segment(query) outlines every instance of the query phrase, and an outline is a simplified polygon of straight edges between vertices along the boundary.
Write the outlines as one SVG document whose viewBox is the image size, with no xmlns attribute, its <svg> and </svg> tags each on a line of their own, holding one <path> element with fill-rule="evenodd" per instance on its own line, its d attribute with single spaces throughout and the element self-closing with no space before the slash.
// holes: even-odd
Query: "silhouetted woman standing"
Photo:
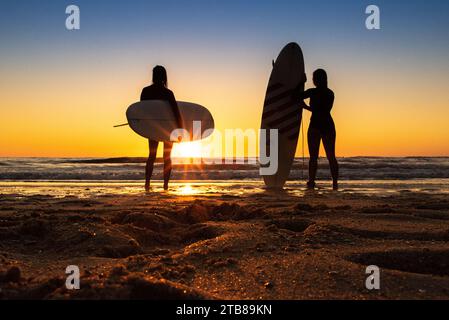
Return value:
<svg viewBox="0 0 449 320">
<path fill-rule="evenodd" d="M 301 100 L 310 98 L 310 106 L 303 104 L 304 108 L 312 112 L 311 120 L 308 131 L 308 142 L 310 158 L 309 165 L 309 180 L 307 183 L 308 189 L 314 189 L 318 162 L 320 144 L 322 140 L 330 166 L 333 182 L 333 189 L 338 191 L 338 181 L 339 171 L 338 164 L 335 153 L 336 135 L 335 125 L 331 115 L 331 111 L 334 103 L 334 92 L 328 88 L 327 73 L 322 69 L 317 69 L 313 75 L 313 82 L 316 88 L 309 89 L 299 95 Z"/>
<path fill-rule="evenodd" d="M 141 94 L 141 101 L 148 100 L 164 100 L 169 102 L 171 106 L 178 124 L 178 128 L 183 128 L 183 121 L 173 92 L 167 88 L 167 76 L 166 69 L 160 65 L 153 68 L 153 85 L 144 88 Z M 145 188 L 148 192 L 150 188 L 150 181 L 152 174 L 158 146 L 159 142 L 149 139 L 149 156 L 146 165 L 145 177 L 146 177 Z M 164 189 L 167 190 L 172 168 L 171 154 L 173 143 L 169 141 L 164 141 L 163 151 L 164 167 L 163 176 L 164 174 Z"/>
</svg>

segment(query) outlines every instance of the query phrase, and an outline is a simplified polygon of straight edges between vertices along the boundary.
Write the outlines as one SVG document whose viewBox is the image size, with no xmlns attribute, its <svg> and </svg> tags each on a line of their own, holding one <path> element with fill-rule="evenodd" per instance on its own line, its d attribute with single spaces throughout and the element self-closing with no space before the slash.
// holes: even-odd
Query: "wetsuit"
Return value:
<svg viewBox="0 0 449 320">
<path fill-rule="evenodd" d="M 153 85 L 146 87 L 142 90 L 141 97 L 140 101 L 151 100 L 164 100 L 169 102 L 171 106 L 179 127 L 182 128 L 181 116 L 179 110 L 175 97 L 172 91 L 162 85 L 154 84 Z"/>
<path fill-rule="evenodd" d="M 315 88 L 307 90 L 300 95 L 300 99 L 305 99 L 310 98 L 310 110 L 312 113 L 311 119 L 308 131 L 308 141 L 310 158 L 309 167 L 309 184 L 313 186 L 315 181 L 318 162 L 320 144 L 322 140 L 330 166 L 332 176 L 335 186 L 337 185 L 338 177 L 338 163 L 336 159 L 335 152 L 336 134 L 335 125 L 331 115 L 331 111 L 334 103 L 334 95 L 333 91 L 327 88 Z"/>
</svg>

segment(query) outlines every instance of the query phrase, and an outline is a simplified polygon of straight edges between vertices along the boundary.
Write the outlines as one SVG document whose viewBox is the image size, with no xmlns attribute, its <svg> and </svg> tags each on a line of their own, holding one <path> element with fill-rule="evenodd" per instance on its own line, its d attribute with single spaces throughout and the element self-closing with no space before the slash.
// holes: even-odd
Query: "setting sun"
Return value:
<svg viewBox="0 0 449 320">
<path fill-rule="evenodd" d="M 202 157 L 202 146 L 201 142 L 196 141 L 198 142 L 186 142 L 175 144 L 172 152 L 172 156 L 175 158 L 198 158 Z"/>
</svg>

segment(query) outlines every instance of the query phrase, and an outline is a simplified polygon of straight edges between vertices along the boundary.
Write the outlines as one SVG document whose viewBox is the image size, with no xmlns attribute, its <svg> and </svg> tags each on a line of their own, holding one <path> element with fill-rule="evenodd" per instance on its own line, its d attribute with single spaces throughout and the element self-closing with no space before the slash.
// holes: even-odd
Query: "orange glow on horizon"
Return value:
<svg viewBox="0 0 449 320">
<path fill-rule="evenodd" d="M 0 86 L 2 93 L 0 104 L 0 157 L 85 157 L 148 156 L 148 142 L 133 132 L 129 127 L 113 128 L 115 124 L 126 122 L 125 113 L 127 106 L 138 100 L 141 88 L 148 85 L 148 68 L 122 70 L 114 76 L 104 65 L 74 71 L 67 79 L 66 69 L 34 70 L 36 78 L 31 77 L 23 70 L 11 71 L 0 79 Z M 335 105 L 332 112 L 337 126 L 337 156 L 449 156 L 448 136 L 449 102 L 447 92 L 448 79 L 439 79 L 436 73 L 432 83 L 422 83 L 407 73 L 399 78 L 397 70 L 391 80 L 381 72 L 373 71 L 370 78 L 360 82 L 364 72 L 354 69 L 343 70 L 329 69 L 330 84 L 336 95 Z M 202 67 L 192 64 L 176 70 L 169 69 L 169 83 L 178 100 L 196 102 L 208 108 L 213 115 L 218 130 L 241 128 L 259 130 L 267 79 L 271 70 L 269 65 L 258 69 L 247 69 L 243 66 L 215 66 L 214 72 L 209 72 L 208 65 Z M 184 143 L 174 146 L 173 157 L 202 157 L 200 142 L 191 144 Z M 306 135 L 310 115 L 304 112 L 304 131 Z M 302 156 L 302 146 L 300 137 L 296 156 Z M 432 93 L 432 101 L 426 96 L 423 92 Z M 308 143 L 304 147 L 306 156 Z M 238 157 L 255 155 L 237 155 Z M 162 151 L 160 146 L 158 156 Z"/>
</svg>

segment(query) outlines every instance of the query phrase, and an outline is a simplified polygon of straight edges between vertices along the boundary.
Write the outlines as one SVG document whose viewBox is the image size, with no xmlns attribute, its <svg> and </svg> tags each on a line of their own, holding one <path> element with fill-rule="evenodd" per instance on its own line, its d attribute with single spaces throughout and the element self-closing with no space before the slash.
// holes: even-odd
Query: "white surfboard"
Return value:
<svg viewBox="0 0 449 320">
<path fill-rule="evenodd" d="M 261 128 L 266 130 L 273 129 L 277 129 L 279 134 L 278 149 L 278 171 L 273 175 L 263 176 L 264 181 L 267 186 L 271 188 L 282 188 L 288 179 L 295 155 L 300 130 L 302 115 L 302 109 L 297 101 L 293 98 L 293 90 L 299 86 L 299 90 L 304 90 L 305 78 L 304 61 L 302 51 L 298 44 L 294 43 L 290 43 L 284 47 L 274 64 L 273 68 L 269 81 L 264 104 Z M 269 139 L 267 139 L 267 149 L 269 153 Z"/>
<path fill-rule="evenodd" d="M 146 138 L 158 141 L 178 141 L 171 134 L 178 126 L 171 106 L 167 101 L 157 100 L 147 100 L 132 104 L 128 109 L 126 113 L 129 125 L 136 133 Z M 187 130 L 190 136 L 190 141 L 201 140 L 212 134 L 214 127 L 214 120 L 210 112 L 204 107 L 200 105 L 192 103 L 179 101 L 177 102 L 179 109 L 184 121 L 184 129 Z"/>
</svg>

